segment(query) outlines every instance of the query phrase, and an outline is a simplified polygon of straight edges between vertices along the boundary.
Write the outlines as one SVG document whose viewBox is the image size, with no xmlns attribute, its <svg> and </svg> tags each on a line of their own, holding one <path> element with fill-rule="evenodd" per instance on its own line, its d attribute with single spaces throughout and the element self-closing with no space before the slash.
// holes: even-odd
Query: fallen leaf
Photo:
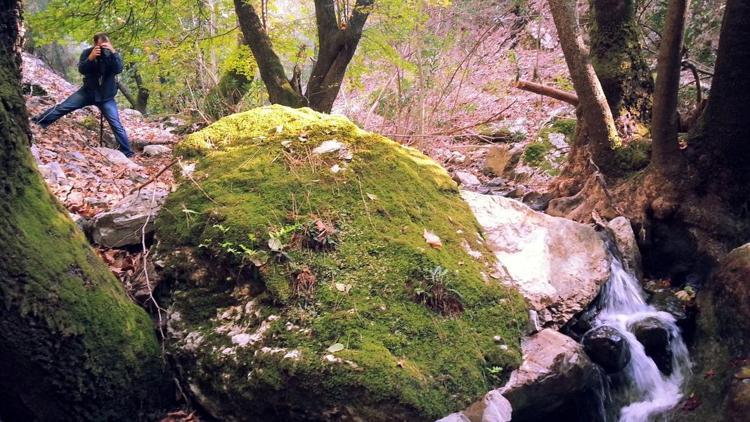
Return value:
<svg viewBox="0 0 750 422">
<path fill-rule="evenodd" d="M 335 287 L 338 291 L 342 292 L 347 293 L 349 292 L 352 286 L 349 284 L 339 283 L 335 283 Z"/>
<path fill-rule="evenodd" d="M 268 240 L 268 248 L 275 252 L 281 251 L 281 250 L 283 246 L 281 242 L 278 238 L 274 237 L 273 237 Z"/>
<path fill-rule="evenodd" d="M 333 344 L 327 348 L 327 351 L 330 353 L 335 353 L 344 349 L 345 349 L 345 346 L 343 344 L 339 343 L 335 343 Z"/>
<path fill-rule="evenodd" d="M 442 244 L 441 240 L 437 235 L 432 232 L 431 232 L 426 229 L 424 229 L 423 235 L 426 242 L 432 247 L 436 249 L 441 249 L 443 245 Z"/>
<path fill-rule="evenodd" d="M 379 199 L 375 194 L 367 193 L 366 194 L 366 195 L 370 200 L 375 201 Z"/>
</svg>

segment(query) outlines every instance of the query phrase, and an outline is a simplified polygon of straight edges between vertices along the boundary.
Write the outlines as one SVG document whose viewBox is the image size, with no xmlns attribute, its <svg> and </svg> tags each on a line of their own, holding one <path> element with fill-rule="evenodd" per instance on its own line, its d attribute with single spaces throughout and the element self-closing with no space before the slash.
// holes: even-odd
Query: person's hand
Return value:
<svg viewBox="0 0 750 422">
<path fill-rule="evenodd" d="M 90 61 L 94 61 L 97 58 L 102 54 L 100 46 L 95 46 L 91 51 L 88 57 L 89 62 Z"/>
<path fill-rule="evenodd" d="M 115 53 L 116 52 L 109 41 L 108 41 L 101 44 L 101 48 L 105 48 L 109 50 L 113 53 Z"/>
</svg>

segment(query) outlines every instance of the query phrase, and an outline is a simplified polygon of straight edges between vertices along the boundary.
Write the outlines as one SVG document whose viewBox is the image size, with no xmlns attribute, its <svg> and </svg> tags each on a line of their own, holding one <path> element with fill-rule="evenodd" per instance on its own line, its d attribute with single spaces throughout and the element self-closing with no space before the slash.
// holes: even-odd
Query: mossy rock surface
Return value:
<svg viewBox="0 0 750 422">
<path fill-rule="evenodd" d="M 185 139 L 177 148 L 177 153 L 197 160 L 196 172 L 170 196 L 156 224 L 161 250 L 167 264 L 165 275 L 173 284 L 169 347 L 177 359 L 183 381 L 209 412 L 225 420 L 335 420 L 361 416 L 364 420 L 431 420 L 460 409 L 502 382 L 520 362 L 520 340 L 527 313 L 521 295 L 482 273 L 495 258 L 481 243 L 477 223 L 446 171 L 418 151 L 359 129 L 344 117 L 319 114 L 310 110 L 270 106 L 232 115 Z M 311 152 L 325 142 L 336 140 L 343 148 L 323 155 Z M 425 229 L 439 237 L 442 247 L 426 242 Z"/>
</svg>

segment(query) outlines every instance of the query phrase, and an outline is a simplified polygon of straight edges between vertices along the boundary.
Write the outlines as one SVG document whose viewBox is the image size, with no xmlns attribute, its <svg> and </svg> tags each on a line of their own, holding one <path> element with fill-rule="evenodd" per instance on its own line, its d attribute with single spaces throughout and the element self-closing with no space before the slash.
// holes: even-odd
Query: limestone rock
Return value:
<svg viewBox="0 0 750 422">
<path fill-rule="evenodd" d="M 153 232 L 156 215 L 164 202 L 167 192 L 163 190 L 145 189 L 127 196 L 113 206 L 111 210 L 95 215 L 90 224 L 93 241 L 98 244 L 107 247 L 120 247 L 130 245 L 136 245 L 141 243 L 144 229 L 147 235 Z"/>
<path fill-rule="evenodd" d="M 591 387 L 595 378 L 596 369 L 579 344 L 572 339 L 552 329 L 545 329 L 523 341 L 523 362 L 517 370 L 513 371 L 506 385 L 498 390 L 512 405 L 513 413 L 513 421 L 529 421 L 546 420 L 543 415 L 549 415 Z"/>
<path fill-rule="evenodd" d="M 98 147 L 94 149 L 107 158 L 111 162 L 116 165 L 124 166 L 132 170 L 142 170 L 143 168 L 139 165 L 135 163 L 128 158 L 120 151 L 108 148 Z"/>
<path fill-rule="evenodd" d="M 613 236 L 619 250 L 622 255 L 626 270 L 632 271 L 638 279 L 642 279 L 642 263 L 641 254 L 637 244 L 636 238 L 629 220 L 623 216 L 619 216 L 608 222 L 608 227 Z"/>
<path fill-rule="evenodd" d="M 506 198 L 463 191 L 462 195 L 471 208 L 483 230 L 486 242 L 498 259 L 497 271 L 508 276 L 510 282 L 519 288 L 534 310 L 538 312 L 541 324 L 546 327 L 560 327 L 574 315 L 587 307 L 597 295 L 600 287 L 609 279 L 609 266 L 608 255 L 603 242 L 593 228 L 573 221 L 536 212 L 520 202 Z"/>
<path fill-rule="evenodd" d="M 474 175 L 468 172 L 464 171 L 456 171 L 454 174 L 454 178 L 460 185 L 468 187 L 472 187 L 477 186 L 481 184 L 480 180 Z"/>
<path fill-rule="evenodd" d="M 172 151 L 168 146 L 162 145 L 146 145 L 143 149 L 143 153 L 148 156 L 158 156 L 168 154 Z"/>
</svg>

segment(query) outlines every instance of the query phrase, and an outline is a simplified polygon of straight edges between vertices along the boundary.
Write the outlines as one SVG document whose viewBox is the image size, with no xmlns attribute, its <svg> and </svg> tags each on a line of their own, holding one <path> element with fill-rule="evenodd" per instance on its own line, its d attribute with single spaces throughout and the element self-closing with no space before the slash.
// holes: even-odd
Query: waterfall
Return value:
<svg viewBox="0 0 750 422">
<path fill-rule="evenodd" d="M 624 337 L 630 350 L 631 359 L 620 375 L 624 380 L 625 385 L 617 393 L 614 401 L 618 406 L 624 405 L 619 411 L 619 422 L 648 422 L 660 414 L 673 408 L 682 399 L 681 386 L 690 373 L 690 364 L 688 352 L 673 316 L 668 313 L 657 310 L 645 302 L 645 294 L 638 279 L 624 268 L 618 253 L 611 253 L 611 273 L 610 278 L 601 292 L 599 306 L 600 311 L 595 320 L 594 325 L 607 325 L 617 329 Z M 672 360 L 672 373 L 668 376 L 661 372 L 652 358 L 646 355 L 644 347 L 637 339 L 632 329 L 634 324 L 646 318 L 657 318 L 669 331 Z"/>
</svg>

